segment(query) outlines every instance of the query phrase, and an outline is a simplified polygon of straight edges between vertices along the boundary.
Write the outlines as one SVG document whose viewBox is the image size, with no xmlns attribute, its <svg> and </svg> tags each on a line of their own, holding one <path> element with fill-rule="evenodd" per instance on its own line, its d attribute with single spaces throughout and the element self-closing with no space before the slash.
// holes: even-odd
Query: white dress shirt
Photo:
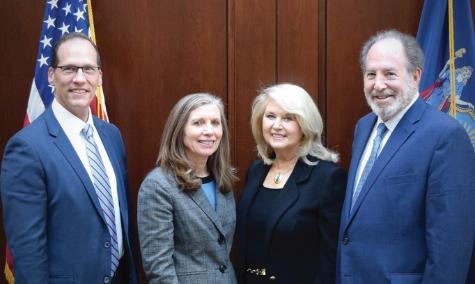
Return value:
<svg viewBox="0 0 475 284">
<path fill-rule="evenodd" d="M 353 193 L 356 188 L 358 184 L 362 174 L 363 170 L 365 167 L 371 153 L 375 136 L 377 131 L 377 126 L 384 121 L 378 116 L 377 122 L 376 122 L 370 135 L 367 141 L 365 149 L 359 163 L 356 176 L 355 181 L 353 188 Z M 419 94 L 416 94 L 408 106 L 395 116 L 384 123 L 387 128 L 386 132 L 383 136 L 379 149 L 378 154 L 379 155 L 392 134 L 400 121 L 413 104 L 415 103 L 419 96 Z"/>
<path fill-rule="evenodd" d="M 115 222 L 119 252 L 119 256 L 123 256 L 123 245 L 121 221 L 116 176 L 110 160 L 99 135 L 94 125 L 90 109 L 87 122 L 85 122 L 65 109 L 55 98 L 52 103 L 52 110 L 61 127 L 65 133 L 73 147 L 76 153 L 80 159 L 92 182 L 93 180 L 92 172 L 90 168 L 86 150 L 85 139 L 81 133 L 86 124 L 90 124 L 94 128 L 93 136 L 108 176 L 111 189 L 111 193 L 113 201 L 115 217 Z"/>
</svg>

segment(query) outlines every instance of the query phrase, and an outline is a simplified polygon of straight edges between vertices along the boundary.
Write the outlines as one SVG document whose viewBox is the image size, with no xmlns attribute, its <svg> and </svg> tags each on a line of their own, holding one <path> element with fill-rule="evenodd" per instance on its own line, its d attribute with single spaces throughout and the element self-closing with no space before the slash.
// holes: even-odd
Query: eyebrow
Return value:
<svg viewBox="0 0 475 284">
<path fill-rule="evenodd" d="M 385 68 L 381 69 L 377 69 L 383 71 L 383 72 L 394 71 L 392 72 L 397 72 L 397 69 L 395 68 Z M 369 68 L 365 70 L 365 73 L 374 72 L 376 72 L 376 69 L 371 69 Z"/>
</svg>

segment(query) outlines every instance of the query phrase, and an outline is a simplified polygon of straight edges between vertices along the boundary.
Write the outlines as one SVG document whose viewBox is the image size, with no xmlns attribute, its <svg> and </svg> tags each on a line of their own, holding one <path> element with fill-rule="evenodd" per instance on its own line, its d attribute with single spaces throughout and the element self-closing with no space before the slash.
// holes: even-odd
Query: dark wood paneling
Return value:
<svg viewBox="0 0 475 284">
<path fill-rule="evenodd" d="M 1 38 L 0 51 L 0 134 L 0 152 L 3 157 L 4 147 L 9 138 L 22 127 L 27 105 L 28 97 L 34 74 L 34 70 L 40 35 L 41 25 L 45 3 L 41 1 L 0 1 L 0 11 L 4 11 L 0 19 Z M 0 283 L 4 283 L 3 266 L 5 262 L 5 241 L 3 229 L 3 219 L 0 217 Z"/>
<path fill-rule="evenodd" d="M 0 123 L 1 127 L 0 136 L 0 150 L 3 155 L 3 148 L 9 137 L 22 128 L 24 116 L 25 116 L 28 98 L 29 93 L 34 74 L 35 63 L 39 42 L 44 5 L 41 1 L 35 1 L 31 3 L 24 1 L 17 1 L 13 2 L 5 1 L 0 1 L 0 11 L 7 11 L 0 19 L 0 24 L 2 43 L 0 46 L 0 56 L 1 60 L 0 73 Z"/>
<path fill-rule="evenodd" d="M 353 0 L 333 0 L 327 2 L 327 95 L 327 130 L 328 144 L 341 153 L 341 164 L 348 169 L 354 126 L 358 118 L 370 111 L 364 99 L 362 77 L 359 65 L 359 52 L 362 45 L 370 36 L 380 30 L 393 28 L 416 35 L 420 14 L 422 10 L 422 1 L 405 0 L 397 1 L 389 1 L 369 0 L 364 2 Z"/>
<path fill-rule="evenodd" d="M 275 1 L 240 0 L 234 2 L 235 7 L 234 16 L 235 21 L 234 36 L 234 55 L 235 76 L 230 80 L 234 80 L 234 98 L 236 113 L 233 121 L 236 126 L 233 135 L 233 148 L 237 157 L 235 164 L 239 171 L 239 176 L 241 180 L 237 187 L 237 193 L 242 188 L 245 172 L 250 163 L 257 158 L 254 141 L 250 129 L 250 109 L 252 101 L 258 92 L 263 86 L 276 82 L 276 8 Z"/>
<path fill-rule="evenodd" d="M 277 80 L 280 82 L 291 82 L 299 85 L 306 89 L 317 102 L 318 57 L 318 8 L 318 1 L 298 0 L 282 0 L 278 2 L 277 13 Z"/>
<path fill-rule="evenodd" d="M 103 50 L 104 74 L 104 84 L 111 121 L 121 128 L 127 147 L 129 166 L 130 183 L 134 198 L 144 175 L 153 167 L 158 152 L 162 129 L 170 110 L 180 97 L 193 92 L 208 91 L 220 96 L 226 101 L 226 66 L 226 3 L 220 0 L 164 1 L 131 2 L 125 1 L 111 5 L 106 2 L 95 2 L 95 19 L 99 48 Z"/>
</svg>

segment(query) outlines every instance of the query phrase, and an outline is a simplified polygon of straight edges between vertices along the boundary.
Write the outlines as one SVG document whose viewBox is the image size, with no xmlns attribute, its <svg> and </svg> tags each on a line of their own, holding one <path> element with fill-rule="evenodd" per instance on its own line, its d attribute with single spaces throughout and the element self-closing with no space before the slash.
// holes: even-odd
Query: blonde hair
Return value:
<svg viewBox="0 0 475 284">
<path fill-rule="evenodd" d="M 235 175 L 235 170 L 230 164 L 229 132 L 224 113 L 224 107 L 220 98 L 207 93 L 197 93 L 185 96 L 178 101 L 171 111 L 167 120 L 162 137 L 159 153 L 156 164 L 162 168 L 165 172 L 174 176 L 176 181 L 182 190 L 187 191 L 195 191 L 199 189 L 201 185 L 201 179 L 196 176 L 193 168 L 186 155 L 184 142 L 183 139 L 185 126 L 192 111 L 201 106 L 210 104 L 215 105 L 219 109 L 222 128 L 223 132 L 221 140 L 216 152 L 211 155 L 207 161 L 207 167 L 214 177 L 216 181 L 217 187 L 221 192 L 228 192 L 232 190 L 234 183 L 237 179 Z"/>
<path fill-rule="evenodd" d="M 296 85 L 288 83 L 281 83 L 263 89 L 255 99 L 252 106 L 251 125 L 252 131 L 257 147 L 258 152 L 265 164 L 272 164 L 275 158 L 275 153 L 271 146 L 265 140 L 262 131 L 262 121 L 265 110 L 270 100 L 273 100 L 288 113 L 295 115 L 297 123 L 299 124 L 303 134 L 300 146 L 298 152 L 300 159 L 307 164 L 312 165 L 316 163 L 309 160 L 306 155 L 313 156 L 322 160 L 326 160 L 334 162 L 338 162 L 338 154 L 324 147 L 322 143 L 323 123 L 321 116 L 316 105 L 308 93 L 302 88 Z"/>
</svg>

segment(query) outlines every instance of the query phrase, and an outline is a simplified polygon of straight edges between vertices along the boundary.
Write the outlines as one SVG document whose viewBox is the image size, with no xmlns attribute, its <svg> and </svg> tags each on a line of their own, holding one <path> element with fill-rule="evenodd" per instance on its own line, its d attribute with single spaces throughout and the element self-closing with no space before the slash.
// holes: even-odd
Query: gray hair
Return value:
<svg viewBox="0 0 475 284">
<path fill-rule="evenodd" d="M 424 55 L 422 50 L 419 44 L 416 39 L 412 36 L 401 32 L 396 30 L 387 30 L 379 32 L 368 39 L 363 46 L 360 53 L 360 64 L 363 74 L 366 70 L 366 61 L 367 55 L 372 46 L 376 43 L 383 40 L 389 39 L 393 39 L 398 41 L 402 44 L 404 52 L 406 56 L 408 63 L 407 69 L 408 73 L 413 73 L 417 69 L 423 70 L 424 62 Z"/>
</svg>

